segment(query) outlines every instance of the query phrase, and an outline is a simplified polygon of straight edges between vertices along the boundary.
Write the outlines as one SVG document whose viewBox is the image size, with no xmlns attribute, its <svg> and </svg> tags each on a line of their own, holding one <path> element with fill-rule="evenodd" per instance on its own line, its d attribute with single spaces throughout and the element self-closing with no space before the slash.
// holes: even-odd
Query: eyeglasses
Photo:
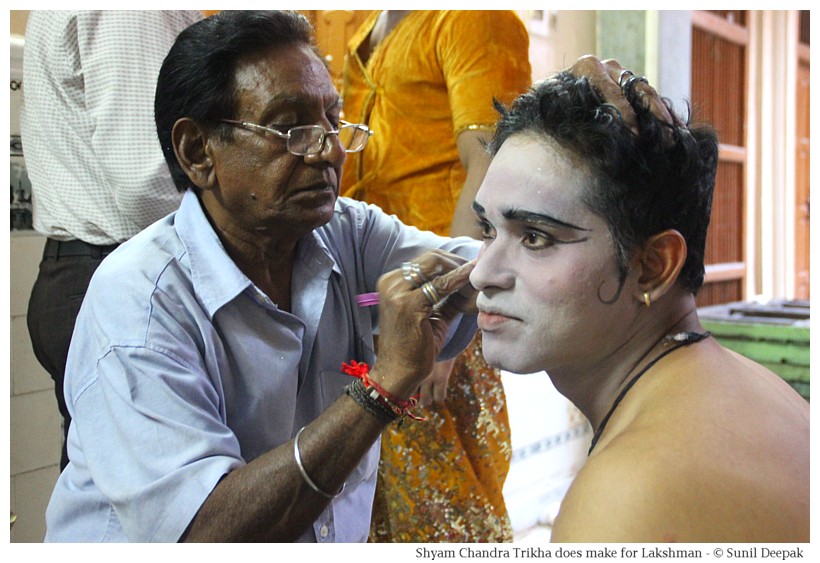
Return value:
<svg viewBox="0 0 820 563">
<path fill-rule="evenodd" d="M 323 150 L 327 138 L 331 135 L 336 135 L 345 151 L 349 153 L 358 152 L 364 149 L 373 131 L 363 124 L 354 124 L 342 121 L 338 130 L 326 131 L 322 126 L 316 125 L 299 126 L 291 128 L 285 133 L 272 128 L 248 122 L 226 119 L 221 119 L 220 122 L 242 127 L 251 130 L 274 135 L 279 138 L 287 140 L 287 148 L 290 153 L 297 156 L 307 156 L 317 154 Z"/>
</svg>

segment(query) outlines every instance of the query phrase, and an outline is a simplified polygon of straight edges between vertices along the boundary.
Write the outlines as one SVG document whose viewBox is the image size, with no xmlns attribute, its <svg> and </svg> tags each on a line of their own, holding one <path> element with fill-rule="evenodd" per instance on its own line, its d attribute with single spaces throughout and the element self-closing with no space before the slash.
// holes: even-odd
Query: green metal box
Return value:
<svg viewBox="0 0 820 563">
<path fill-rule="evenodd" d="M 764 304 L 751 302 L 740 302 L 700 308 L 698 312 L 702 323 L 722 345 L 743 355 L 763 365 L 783 378 L 808 401 L 810 397 L 810 312 L 809 301 L 776 300 Z"/>
</svg>

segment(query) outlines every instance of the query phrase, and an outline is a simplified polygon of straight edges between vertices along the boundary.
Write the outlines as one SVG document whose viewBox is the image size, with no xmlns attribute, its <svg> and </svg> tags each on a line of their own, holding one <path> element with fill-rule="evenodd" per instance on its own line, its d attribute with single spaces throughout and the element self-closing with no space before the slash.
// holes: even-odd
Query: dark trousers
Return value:
<svg viewBox="0 0 820 563">
<path fill-rule="evenodd" d="M 46 243 L 44 253 L 28 305 L 27 322 L 29 333 L 36 358 L 55 382 L 55 391 L 58 407 L 63 419 L 64 438 L 67 438 L 71 418 L 67 408 L 63 392 L 63 384 L 67 355 L 78 312 L 92 276 L 104 257 L 114 249 L 117 245 L 105 246 L 90 245 L 79 241 L 60 242 L 49 239 Z M 66 443 L 64 439 L 60 463 L 61 471 L 68 463 Z"/>
</svg>

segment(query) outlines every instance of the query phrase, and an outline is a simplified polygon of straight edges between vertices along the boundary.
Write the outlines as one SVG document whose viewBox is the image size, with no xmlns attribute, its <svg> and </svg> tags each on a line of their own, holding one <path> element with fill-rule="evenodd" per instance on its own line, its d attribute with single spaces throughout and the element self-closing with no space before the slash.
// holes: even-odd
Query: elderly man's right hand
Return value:
<svg viewBox="0 0 820 563">
<path fill-rule="evenodd" d="M 417 265 L 415 273 L 398 270 L 383 275 L 377 286 L 380 298 L 380 330 L 378 358 L 370 376 L 391 393 L 406 398 L 415 393 L 423 380 L 431 373 L 435 361 L 446 340 L 450 325 L 461 313 L 475 313 L 475 290 L 469 285 L 469 275 L 475 264 L 457 255 L 439 250 L 431 250 L 409 263 Z"/>
</svg>

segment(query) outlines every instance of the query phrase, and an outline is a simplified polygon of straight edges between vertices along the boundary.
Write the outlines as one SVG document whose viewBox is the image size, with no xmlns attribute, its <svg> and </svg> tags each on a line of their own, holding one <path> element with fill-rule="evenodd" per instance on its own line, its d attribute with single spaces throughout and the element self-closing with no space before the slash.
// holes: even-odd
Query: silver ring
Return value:
<svg viewBox="0 0 820 563">
<path fill-rule="evenodd" d="M 424 283 L 421 287 L 421 289 L 424 294 L 433 307 L 435 307 L 440 303 L 441 299 L 439 294 L 430 281 Z"/>
<path fill-rule="evenodd" d="M 618 80 L 618 86 L 621 88 L 625 87 L 624 86 L 624 79 L 627 75 L 631 76 L 635 76 L 633 72 L 627 69 L 622 69 L 620 72 Z"/>
<path fill-rule="evenodd" d="M 404 262 L 402 265 L 402 270 L 404 279 L 418 288 L 418 285 L 413 275 L 412 263 L 408 262 Z"/>
<path fill-rule="evenodd" d="M 412 272 L 418 276 L 422 281 L 423 283 L 429 281 L 424 275 L 418 263 L 411 263 L 410 265 Z"/>
<path fill-rule="evenodd" d="M 428 281 L 421 271 L 419 264 L 409 262 L 405 262 L 402 264 L 403 278 L 417 288 Z"/>
<path fill-rule="evenodd" d="M 632 91 L 634 85 L 638 82 L 642 82 L 648 84 L 648 80 L 643 76 L 632 75 L 625 80 L 622 86 L 622 90 L 624 94 L 628 96 L 632 95 L 631 91 Z M 638 93 L 641 94 L 640 90 Z"/>
</svg>

